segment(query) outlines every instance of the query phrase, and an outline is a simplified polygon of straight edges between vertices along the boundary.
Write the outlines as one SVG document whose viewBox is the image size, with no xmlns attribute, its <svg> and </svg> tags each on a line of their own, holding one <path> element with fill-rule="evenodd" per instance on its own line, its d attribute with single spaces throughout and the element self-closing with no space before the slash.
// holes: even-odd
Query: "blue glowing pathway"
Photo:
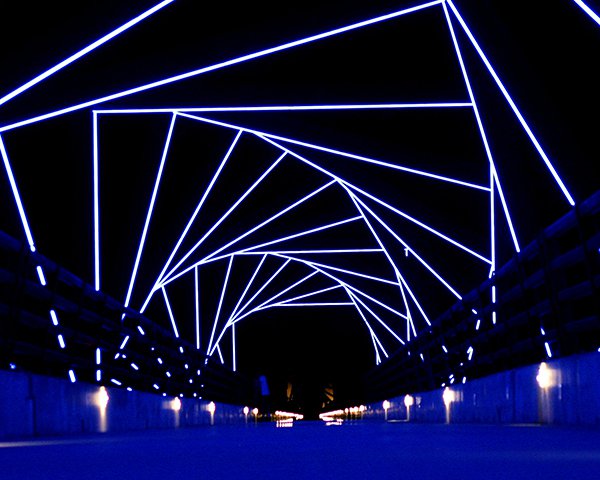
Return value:
<svg viewBox="0 0 600 480">
<path fill-rule="evenodd" d="M 2 467 L 1 479 L 169 479 L 246 479 L 250 478 L 271 479 L 329 478 L 342 479 L 516 479 L 597 479 L 600 471 L 600 430 L 530 426 L 479 426 L 411 425 L 399 423 L 362 423 L 327 427 L 323 423 L 301 422 L 290 428 L 275 428 L 274 424 L 212 427 L 29 442 L 0 443 L 0 463 Z"/>
</svg>

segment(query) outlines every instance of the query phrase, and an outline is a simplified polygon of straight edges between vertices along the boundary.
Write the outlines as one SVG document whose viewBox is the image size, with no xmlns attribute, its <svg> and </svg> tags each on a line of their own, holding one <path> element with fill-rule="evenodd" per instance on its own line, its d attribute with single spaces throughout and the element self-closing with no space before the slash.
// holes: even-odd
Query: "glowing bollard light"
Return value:
<svg viewBox="0 0 600 480">
<path fill-rule="evenodd" d="M 99 409 L 99 432 L 104 433 L 107 431 L 107 407 L 110 398 L 104 386 L 101 386 L 96 396 L 95 402 Z"/>
<path fill-rule="evenodd" d="M 385 400 L 382 404 L 382 406 L 384 410 L 384 418 L 387 423 L 388 417 L 388 411 L 391 406 L 391 403 L 387 400 Z"/>
<path fill-rule="evenodd" d="M 210 414 L 210 425 L 213 426 L 214 424 L 214 415 L 216 410 L 216 406 L 214 402 L 211 401 L 208 405 L 207 408 Z"/>
<path fill-rule="evenodd" d="M 454 391 L 453 391 L 448 387 L 446 387 L 442 395 L 443 401 L 445 406 L 446 414 L 446 424 L 450 424 L 450 409 L 451 405 L 456 399 L 456 395 Z"/>
<path fill-rule="evenodd" d="M 254 415 L 254 421 L 256 425 L 257 421 L 257 420 L 259 412 L 258 408 L 254 408 L 252 411 L 253 417 Z"/>
<path fill-rule="evenodd" d="M 411 408 L 414 404 L 414 399 L 415 398 L 408 394 L 404 396 L 404 404 L 407 410 L 407 416 L 406 421 L 409 422 L 410 420 L 410 416 Z"/>
<path fill-rule="evenodd" d="M 545 362 L 541 362 L 536 379 L 538 386 L 542 389 L 546 389 L 550 387 L 554 386 L 554 375 L 553 371 L 549 368 Z"/>
<path fill-rule="evenodd" d="M 243 413 L 245 417 L 245 423 L 247 426 L 248 421 L 249 407 L 245 406 L 243 409 Z"/>
<path fill-rule="evenodd" d="M 179 428 L 180 424 L 180 412 L 182 407 L 182 403 L 180 399 L 176 397 L 169 403 L 170 409 L 174 412 L 175 418 L 175 428 Z"/>
<path fill-rule="evenodd" d="M 552 410 L 551 394 L 550 389 L 557 385 L 557 372 L 549 367 L 545 362 L 542 362 L 539 367 L 536 379 L 539 388 L 538 407 L 538 415 L 540 423 L 552 423 L 553 419 Z"/>
</svg>

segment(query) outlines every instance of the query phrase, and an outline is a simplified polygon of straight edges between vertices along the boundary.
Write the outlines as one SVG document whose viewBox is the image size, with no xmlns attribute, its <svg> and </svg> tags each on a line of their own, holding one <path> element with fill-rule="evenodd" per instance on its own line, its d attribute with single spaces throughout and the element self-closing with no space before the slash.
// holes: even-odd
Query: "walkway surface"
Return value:
<svg viewBox="0 0 600 480">
<path fill-rule="evenodd" d="M 419 425 L 396 423 L 361 423 L 330 426 L 315 422 L 301 422 L 290 428 L 276 428 L 274 424 L 242 426 L 221 426 L 65 439 L 60 438 L 22 442 L 0 442 L 0 478 L 4 480 L 69 479 L 286 479 L 445 479 L 493 479 L 600 480 L 600 430 L 529 426 Z"/>
</svg>

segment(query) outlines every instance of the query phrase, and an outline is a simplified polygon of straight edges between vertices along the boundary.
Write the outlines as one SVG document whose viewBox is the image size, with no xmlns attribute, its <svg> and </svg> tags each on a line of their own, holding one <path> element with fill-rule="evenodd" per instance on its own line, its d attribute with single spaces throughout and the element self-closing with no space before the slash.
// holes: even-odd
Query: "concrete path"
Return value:
<svg viewBox="0 0 600 480">
<path fill-rule="evenodd" d="M 236 479 L 396 479 L 491 480 L 495 479 L 600 480 L 600 430 L 531 426 L 421 425 L 398 423 L 360 423 L 331 426 L 316 422 L 301 422 L 290 428 L 276 428 L 274 423 L 244 426 L 222 426 L 84 437 L 0 443 L 0 480 L 71 479 Z"/>
</svg>

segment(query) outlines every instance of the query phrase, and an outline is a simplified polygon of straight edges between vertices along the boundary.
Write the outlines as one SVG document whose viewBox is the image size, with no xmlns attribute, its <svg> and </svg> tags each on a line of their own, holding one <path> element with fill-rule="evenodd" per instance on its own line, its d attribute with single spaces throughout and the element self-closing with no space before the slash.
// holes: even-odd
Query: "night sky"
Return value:
<svg viewBox="0 0 600 480">
<path fill-rule="evenodd" d="M 412 14 L 3 133 L 3 139 L 13 167 L 38 250 L 90 283 L 94 281 L 92 138 L 92 109 L 470 102 L 441 5 Z M 288 154 L 233 213 L 186 259 L 182 257 L 283 152 L 275 145 L 246 132 L 236 141 L 237 130 L 213 122 L 240 126 L 488 186 L 490 169 L 471 107 L 458 108 L 280 112 L 214 112 L 198 114 L 205 120 L 177 117 L 131 301 L 139 309 L 231 144 L 236 144 L 171 266 L 190 267 L 286 207 L 330 182 L 331 178 Z M 0 107 L 1 126 L 315 34 L 417 5 L 415 1 L 325 2 L 204 2 L 177 0 L 158 13 L 38 85 Z M 455 3 L 577 203 L 598 189 L 597 149 L 600 72 L 600 28 L 570 0 L 533 1 L 459 0 Z M 296 407 L 307 400 L 318 405 L 324 386 L 332 385 L 337 403 L 360 398 L 359 377 L 376 363 L 370 331 L 352 304 L 333 307 L 270 308 L 248 316 L 236 328 L 238 370 L 254 375 L 267 374 L 278 405 Z M 101 290 L 124 302 L 172 114 L 103 114 L 99 115 Z M 15 2 L 1 9 L 0 97 L 155 4 L 151 1 Z M 543 229 L 569 210 L 568 204 L 454 17 L 453 22 L 521 247 L 527 245 Z M 489 257 L 489 194 L 283 142 L 283 146 Z M 457 301 L 401 247 L 375 216 L 384 221 L 460 291 L 466 293 L 486 278 L 490 268 L 363 195 L 376 234 L 408 280 L 431 320 Z M 228 257 L 199 268 L 201 347 L 207 349 L 217 309 L 223 326 L 254 272 L 258 272 L 246 301 L 290 258 L 265 254 Z M 357 208 L 342 186 L 335 183 L 294 210 L 220 252 L 221 256 L 358 215 Z M 313 272 L 302 259 L 396 281 L 393 269 L 380 251 L 356 254 L 294 254 L 294 259 L 255 297 L 255 306 Z M 381 248 L 364 222 L 355 221 L 327 231 L 275 244 L 278 251 Z M 196 343 L 194 268 L 165 288 L 182 337 Z M 338 272 L 340 278 L 401 312 L 404 307 L 397 287 Z M 6 175 L 0 175 L 0 229 L 25 241 Z M 515 253 L 511 238 L 496 194 L 496 251 L 498 267 Z M 330 278 L 318 273 L 284 298 L 291 298 L 336 286 Z M 159 289 L 146 310 L 149 317 L 171 330 L 169 315 Z M 372 301 L 369 308 L 406 339 L 406 324 Z M 401 346 L 371 315 L 371 325 L 388 354 Z M 319 302 L 349 303 L 343 288 L 322 293 Z M 231 328 L 221 344 L 226 364 L 232 364 Z M 291 383 L 295 402 L 285 404 L 287 382 Z M 422 315 L 415 313 L 415 330 L 426 328 Z M 221 297 L 225 276 L 229 278 L 225 296 Z M 600 4 L 587 2 L 598 12 Z"/>
</svg>

